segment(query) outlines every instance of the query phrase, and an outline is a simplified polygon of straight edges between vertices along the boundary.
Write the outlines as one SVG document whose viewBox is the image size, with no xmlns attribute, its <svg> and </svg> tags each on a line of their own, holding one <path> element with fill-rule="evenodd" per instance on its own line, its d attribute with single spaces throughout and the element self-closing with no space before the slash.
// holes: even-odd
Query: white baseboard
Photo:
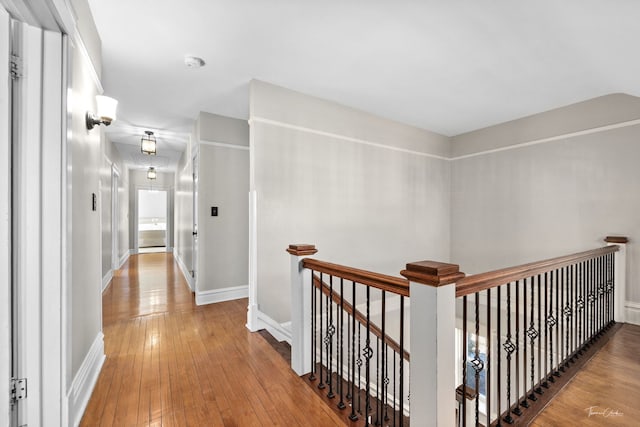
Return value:
<svg viewBox="0 0 640 427">
<path fill-rule="evenodd" d="M 178 252 L 174 252 L 174 258 L 176 261 L 191 291 L 194 292 L 195 290 L 195 286 L 194 279 L 191 275 L 191 273 L 184 263 L 179 253 Z"/>
<path fill-rule="evenodd" d="M 122 256 L 119 261 L 118 269 L 120 269 L 128 259 L 131 253 L 131 250 L 127 250 Z"/>
<path fill-rule="evenodd" d="M 104 336 L 102 332 L 99 332 L 94 341 L 77 373 L 74 378 L 67 396 L 68 413 L 73 426 L 79 425 L 91 395 L 106 357 L 104 353 Z"/>
<path fill-rule="evenodd" d="M 113 277 L 113 270 L 109 270 L 105 275 L 102 280 L 102 292 L 104 293 L 111 281 Z"/>
<path fill-rule="evenodd" d="M 285 341 L 290 344 L 292 343 L 291 321 L 287 322 L 281 324 L 277 322 L 269 316 L 258 310 L 257 313 L 257 318 L 256 325 L 254 325 L 255 330 L 266 329 L 276 340 L 281 341 Z"/>
<path fill-rule="evenodd" d="M 632 323 L 630 324 L 640 325 L 640 303 L 632 302 L 630 301 L 626 301 L 625 306 L 625 319 L 626 323 Z"/>
<path fill-rule="evenodd" d="M 202 305 L 245 298 L 248 296 L 248 285 L 241 286 L 238 286 L 212 290 L 202 291 L 196 291 L 196 295 L 195 300 L 197 305 Z"/>
</svg>

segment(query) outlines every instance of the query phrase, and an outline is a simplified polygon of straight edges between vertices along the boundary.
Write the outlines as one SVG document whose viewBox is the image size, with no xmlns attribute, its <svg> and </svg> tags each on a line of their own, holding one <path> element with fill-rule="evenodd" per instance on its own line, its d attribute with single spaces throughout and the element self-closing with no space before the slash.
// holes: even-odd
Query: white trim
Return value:
<svg viewBox="0 0 640 427">
<path fill-rule="evenodd" d="M 626 323 L 634 324 L 636 325 L 640 325 L 640 303 L 627 301 L 625 303 L 625 319 Z"/>
<path fill-rule="evenodd" d="M 11 300 L 10 285 L 12 281 L 11 267 L 11 255 L 12 251 L 11 240 L 11 186 L 10 182 L 11 160 L 10 150 L 11 138 L 9 118 L 11 106 L 9 101 L 10 97 L 10 79 L 7 66 L 1 66 L 0 71 L 0 226 L 0 384 L 8 384 L 11 376 L 12 345 L 11 340 Z M 0 5 L 0 60 L 9 62 L 10 44 L 10 19 L 8 13 Z M 0 425 L 10 425 L 9 387 L 1 387 L 0 392 Z"/>
<path fill-rule="evenodd" d="M 246 328 L 251 331 L 254 332 L 260 329 L 257 315 L 258 317 L 257 278 L 257 194 L 254 189 L 248 193 L 249 199 L 249 223 L 248 227 L 249 233 L 249 261 L 248 269 L 249 283 L 247 319 Z"/>
<path fill-rule="evenodd" d="M 107 288 L 113 277 L 113 270 L 110 269 L 105 275 L 102 280 L 102 287 L 101 287 L 103 294 Z"/>
<path fill-rule="evenodd" d="M 285 341 L 291 345 L 292 340 L 291 329 L 291 322 L 286 322 L 282 324 L 279 323 L 264 313 L 256 309 L 256 327 L 255 331 L 266 329 L 276 340 L 281 341 Z"/>
<path fill-rule="evenodd" d="M 627 127 L 634 126 L 640 124 L 640 119 L 636 119 L 609 125 L 601 126 L 579 131 L 572 132 L 545 138 L 530 141 L 499 148 L 482 151 L 450 158 L 451 162 L 452 161 L 490 154 L 515 149 L 551 142 L 581 136 Z"/>
<path fill-rule="evenodd" d="M 319 130 L 290 124 L 263 118 L 259 117 L 252 117 L 249 121 L 249 125 L 256 123 L 261 123 L 269 125 L 277 126 L 289 129 L 313 134 L 347 141 L 383 149 L 411 154 L 442 160 L 450 160 L 450 158 L 433 154 L 413 150 L 390 146 L 385 144 L 370 141 Z"/>
<path fill-rule="evenodd" d="M 80 422 L 92 393 L 103 365 L 106 358 L 104 351 L 104 336 L 102 332 L 99 332 L 90 348 L 73 381 L 67 395 L 67 401 L 69 406 L 68 411 L 73 426 L 78 426 Z"/>
<path fill-rule="evenodd" d="M 119 261 L 119 264 L 117 269 L 121 269 L 125 262 L 129 259 L 131 252 L 131 250 L 127 250 L 122 256 Z"/>
<path fill-rule="evenodd" d="M 176 261 L 189 287 L 192 292 L 194 291 L 194 287 L 193 278 L 190 273 L 190 272 L 186 266 L 179 253 L 175 251 L 174 256 L 174 258 Z"/>
<path fill-rule="evenodd" d="M 203 145 L 219 147 L 226 148 L 242 150 L 249 151 L 251 147 L 247 146 L 244 146 L 233 144 L 221 142 L 210 141 L 204 140 L 200 140 L 199 143 Z"/>
<path fill-rule="evenodd" d="M 195 301 L 197 305 L 203 305 L 239 299 L 248 297 L 248 285 L 244 285 L 242 286 L 237 286 L 218 289 L 203 291 L 196 291 Z"/>
<path fill-rule="evenodd" d="M 89 74 L 99 94 L 103 94 L 104 90 L 99 77 L 95 66 L 83 41 L 79 32 L 78 28 L 74 26 L 74 29 L 72 35 L 73 44 L 79 51 L 85 61 L 89 71 Z"/>
</svg>

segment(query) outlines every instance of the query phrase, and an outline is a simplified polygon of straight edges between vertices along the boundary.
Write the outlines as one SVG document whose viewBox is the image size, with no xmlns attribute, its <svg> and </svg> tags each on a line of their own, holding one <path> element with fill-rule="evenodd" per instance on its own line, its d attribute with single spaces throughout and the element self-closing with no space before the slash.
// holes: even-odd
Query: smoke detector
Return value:
<svg viewBox="0 0 640 427">
<path fill-rule="evenodd" d="M 185 65 L 189 68 L 200 68 L 204 66 L 205 65 L 205 61 L 201 58 L 193 56 L 185 56 L 184 61 Z"/>
</svg>

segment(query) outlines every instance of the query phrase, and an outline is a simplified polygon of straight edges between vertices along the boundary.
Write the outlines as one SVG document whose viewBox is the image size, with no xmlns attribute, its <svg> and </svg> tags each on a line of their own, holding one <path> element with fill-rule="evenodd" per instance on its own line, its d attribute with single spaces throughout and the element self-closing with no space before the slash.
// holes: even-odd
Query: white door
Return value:
<svg viewBox="0 0 640 427">
<path fill-rule="evenodd" d="M 10 63 L 10 18 L 5 9 L 0 6 L 0 64 L 4 64 L 0 68 L 0 386 L 0 425 L 14 425 L 13 408 L 10 404 L 9 388 L 5 386 L 9 384 L 12 373 L 12 299 L 11 288 L 12 284 L 11 261 L 11 190 L 11 170 L 10 127 L 11 95 L 9 69 L 6 65 Z"/>
</svg>

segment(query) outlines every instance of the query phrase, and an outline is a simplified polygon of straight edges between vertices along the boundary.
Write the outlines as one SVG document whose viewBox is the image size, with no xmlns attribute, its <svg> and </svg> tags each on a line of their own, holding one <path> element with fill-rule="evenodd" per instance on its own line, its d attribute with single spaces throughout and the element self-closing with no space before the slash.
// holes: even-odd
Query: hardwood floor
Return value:
<svg viewBox="0 0 640 427">
<path fill-rule="evenodd" d="M 115 275 L 112 283 L 103 296 L 103 314 L 106 360 L 82 421 L 81 426 L 300 426 L 341 426 L 345 425 L 289 367 L 282 357 L 257 333 L 252 334 L 245 328 L 247 299 L 202 306 L 197 306 L 171 254 L 155 253 L 133 256 Z"/>
<path fill-rule="evenodd" d="M 640 426 L 640 326 L 625 324 L 565 387 L 531 424 L 536 427 L 555 426 Z"/>
</svg>

